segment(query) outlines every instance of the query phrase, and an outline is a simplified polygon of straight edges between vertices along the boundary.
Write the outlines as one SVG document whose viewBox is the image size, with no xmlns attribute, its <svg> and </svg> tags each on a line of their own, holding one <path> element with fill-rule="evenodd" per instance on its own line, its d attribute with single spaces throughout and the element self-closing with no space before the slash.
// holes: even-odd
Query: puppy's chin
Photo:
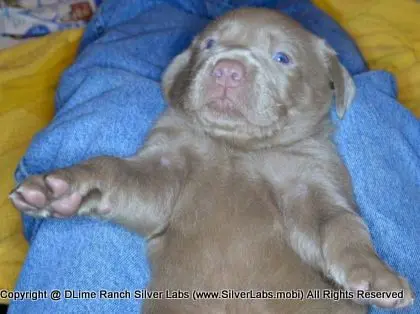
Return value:
<svg viewBox="0 0 420 314">
<path fill-rule="evenodd" d="M 249 121 L 249 117 L 239 110 L 231 109 L 227 109 L 224 107 L 221 111 L 217 102 L 209 102 L 197 111 L 192 112 L 195 126 L 210 136 L 224 141 L 236 147 L 251 149 L 266 147 L 271 146 L 271 141 L 267 142 L 265 141 L 272 137 L 277 133 L 281 132 L 284 123 L 280 120 L 271 121 L 271 122 L 266 121 L 264 125 L 260 125 Z"/>
<path fill-rule="evenodd" d="M 231 123 L 239 122 L 246 119 L 240 108 L 237 103 L 229 99 L 225 98 L 215 98 L 205 103 L 202 110 L 205 115 L 207 115 L 210 120 L 212 120 L 215 118 L 223 124 L 223 120 L 226 119 L 228 124 L 233 124 Z"/>
<path fill-rule="evenodd" d="M 218 129 L 222 130 L 226 132 L 234 132 L 240 129 L 245 129 L 248 123 L 249 123 L 243 113 L 239 110 L 235 104 L 230 101 L 226 99 L 216 99 L 206 103 L 196 112 L 197 120 L 201 126 L 206 127 L 213 129 Z"/>
</svg>

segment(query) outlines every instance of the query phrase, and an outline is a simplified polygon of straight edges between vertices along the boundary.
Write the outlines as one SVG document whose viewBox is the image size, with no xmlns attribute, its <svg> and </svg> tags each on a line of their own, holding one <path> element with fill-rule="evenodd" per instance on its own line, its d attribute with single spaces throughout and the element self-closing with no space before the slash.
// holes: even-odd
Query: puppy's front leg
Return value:
<svg viewBox="0 0 420 314">
<path fill-rule="evenodd" d="M 408 282 L 393 271 L 378 257 L 374 250 L 368 230 L 362 219 L 353 209 L 354 205 L 349 202 L 347 196 L 333 188 L 307 185 L 299 187 L 294 191 L 283 194 L 282 202 L 284 209 L 285 227 L 286 235 L 289 239 L 291 245 L 304 260 L 318 268 L 327 276 L 346 289 L 357 293 L 358 290 L 367 291 L 403 291 L 404 295 L 401 299 L 386 296 L 370 299 L 358 298 L 359 302 L 377 305 L 383 307 L 392 308 L 403 307 L 411 304 L 414 298 Z"/>
<path fill-rule="evenodd" d="M 166 226 L 171 210 L 183 183 L 186 174 L 182 157 L 172 153 L 165 154 L 161 152 L 151 153 L 146 152 L 133 159 L 127 160 L 111 157 L 99 157 L 75 166 L 58 170 L 46 175 L 31 176 L 20 185 L 10 194 L 10 198 L 16 207 L 25 213 L 30 215 L 44 217 L 66 217 L 74 215 L 92 215 L 117 222 L 142 234 L 149 237 L 159 232 Z"/>
</svg>

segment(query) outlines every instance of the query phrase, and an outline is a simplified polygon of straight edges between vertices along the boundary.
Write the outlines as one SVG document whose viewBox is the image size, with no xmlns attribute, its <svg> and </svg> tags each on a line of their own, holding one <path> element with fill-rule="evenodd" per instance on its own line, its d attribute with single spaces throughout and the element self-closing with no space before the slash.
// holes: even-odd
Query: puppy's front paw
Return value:
<svg viewBox="0 0 420 314">
<path fill-rule="evenodd" d="M 414 301 L 414 295 L 406 279 L 401 277 L 392 271 L 381 261 L 375 256 L 365 262 L 366 263 L 357 264 L 353 267 L 349 269 L 345 286 L 348 289 L 354 291 L 357 301 L 361 303 L 370 304 L 386 308 L 401 308 L 411 305 Z"/>
<path fill-rule="evenodd" d="M 75 215 L 78 211 L 82 202 L 82 196 L 79 192 L 72 189 L 70 183 L 61 176 L 54 174 L 44 176 L 31 176 L 10 193 L 9 197 L 16 208 L 29 215 L 41 217 L 46 217 L 50 216 L 59 217 L 66 217 Z"/>
</svg>

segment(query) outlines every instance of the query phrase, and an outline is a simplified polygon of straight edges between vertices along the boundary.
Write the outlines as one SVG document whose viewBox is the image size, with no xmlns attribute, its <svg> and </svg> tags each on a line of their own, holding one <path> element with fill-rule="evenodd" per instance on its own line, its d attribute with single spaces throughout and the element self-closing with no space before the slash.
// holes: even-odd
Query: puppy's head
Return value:
<svg viewBox="0 0 420 314">
<path fill-rule="evenodd" d="M 264 9 L 247 9 L 232 11 L 209 25 L 201 34 L 196 37 L 188 49 L 176 57 L 165 72 L 163 78 L 163 90 L 166 98 L 170 105 L 185 112 L 201 128 L 211 135 L 229 140 L 241 145 L 246 144 L 256 147 L 278 144 L 287 144 L 309 135 L 314 132 L 327 115 L 335 90 L 337 113 L 341 118 L 354 96 L 354 84 L 349 74 L 339 62 L 334 51 L 321 39 L 311 34 L 291 19 L 275 11 Z"/>
</svg>

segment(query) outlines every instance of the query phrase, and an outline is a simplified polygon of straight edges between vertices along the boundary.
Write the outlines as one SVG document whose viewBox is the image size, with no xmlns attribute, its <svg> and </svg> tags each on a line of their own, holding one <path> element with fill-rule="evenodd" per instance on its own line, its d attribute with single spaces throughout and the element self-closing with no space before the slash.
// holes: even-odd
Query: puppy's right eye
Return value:
<svg viewBox="0 0 420 314">
<path fill-rule="evenodd" d="M 215 45 L 216 41 L 214 39 L 210 38 L 211 39 L 207 39 L 204 46 L 206 50 L 207 49 L 210 49 Z"/>
<path fill-rule="evenodd" d="M 291 62 L 291 58 L 286 53 L 282 52 L 278 52 L 274 54 L 273 59 L 275 61 L 279 63 L 287 65 L 288 64 Z"/>
</svg>

